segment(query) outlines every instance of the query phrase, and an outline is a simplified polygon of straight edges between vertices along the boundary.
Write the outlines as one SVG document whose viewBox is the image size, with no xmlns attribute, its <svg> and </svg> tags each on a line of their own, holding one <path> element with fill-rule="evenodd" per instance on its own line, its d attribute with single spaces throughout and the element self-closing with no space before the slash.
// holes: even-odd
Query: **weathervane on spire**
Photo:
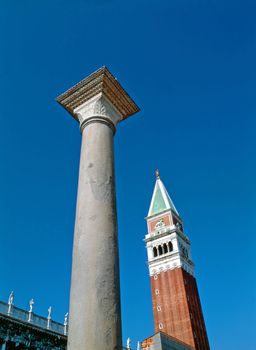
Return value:
<svg viewBox="0 0 256 350">
<path fill-rule="evenodd" d="M 160 174 L 158 169 L 157 168 L 155 173 L 157 178 L 160 178 Z"/>
</svg>

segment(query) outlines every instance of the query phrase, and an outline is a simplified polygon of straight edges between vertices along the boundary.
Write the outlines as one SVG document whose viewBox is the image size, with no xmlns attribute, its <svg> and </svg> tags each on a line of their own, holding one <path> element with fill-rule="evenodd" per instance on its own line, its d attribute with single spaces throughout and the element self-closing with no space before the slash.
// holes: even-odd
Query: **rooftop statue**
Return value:
<svg viewBox="0 0 256 350">
<path fill-rule="evenodd" d="M 68 324 L 68 313 L 66 313 L 64 317 L 64 326 L 67 326 Z"/>
<path fill-rule="evenodd" d="M 14 293 L 13 290 L 10 294 L 8 301 L 8 305 L 13 305 L 14 299 Z"/>
<path fill-rule="evenodd" d="M 51 308 L 51 305 L 48 309 L 48 314 L 47 319 L 51 319 L 52 306 Z"/>
<path fill-rule="evenodd" d="M 9 296 L 8 303 L 8 312 L 6 313 L 10 314 L 11 312 L 12 307 L 14 303 L 14 292 L 12 291 Z"/>
<path fill-rule="evenodd" d="M 127 349 L 131 349 L 131 340 L 129 336 L 127 339 Z"/>
<path fill-rule="evenodd" d="M 29 302 L 29 313 L 32 313 L 33 309 L 34 301 L 33 297 Z"/>
<path fill-rule="evenodd" d="M 64 335 L 68 334 L 67 333 L 68 319 L 68 313 L 66 313 L 64 317 Z"/>
</svg>

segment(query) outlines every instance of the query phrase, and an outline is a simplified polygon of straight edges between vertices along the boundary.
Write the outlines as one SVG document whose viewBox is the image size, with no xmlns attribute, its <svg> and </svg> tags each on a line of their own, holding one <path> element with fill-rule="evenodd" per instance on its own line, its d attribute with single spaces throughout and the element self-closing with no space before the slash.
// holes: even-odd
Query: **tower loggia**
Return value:
<svg viewBox="0 0 256 350">
<path fill-rule="evenodd" d="M 189 238 L 184 234 L 183 222 L 168 193 L 157 171 L 156 174 L 156 181 L 152 198 L 147 218 L 148 233 L 145 237 L 148 258 L 148 262 L 151 284 L 155 334 L 160 331 L 169 335 L 191 346 L 197 350 L 209 350 L 209 344 L 196 282 L 194 275 L 194 265 L 191 255 L 191 247 Z"/>
</svg>

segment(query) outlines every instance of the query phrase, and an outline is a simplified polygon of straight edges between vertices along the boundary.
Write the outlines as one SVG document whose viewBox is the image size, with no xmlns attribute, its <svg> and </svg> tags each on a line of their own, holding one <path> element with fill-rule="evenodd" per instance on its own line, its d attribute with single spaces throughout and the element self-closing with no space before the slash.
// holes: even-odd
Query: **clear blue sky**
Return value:
<svg viewBox="0 0 256 350">
<path fill-rule="evenodd" d="M 255 161 L 256 25 L 256 3 L 252 0 L 215 0 L 201 1 L 182 0 L 142 1 L 66 0 L 0 0 L 0 164 L 0 300 L 6 300 L 11 290 L 15 290 L 15 304 L 25 308 L 30 297 L 35 298 L 35 312 L 46 315 L 49 304 L 53 307 L 53 317 L 60 322 L 68 308 L 72 244 L 80 145 L 79 125 L 54 101 L 55 97 L 102 65 L 107 65 L 141 108 L 141 113 L 120 124 L 115 137 L 117 192 L 120 246 L 122 311 L 124 341 L 129 335 L 134 342 L 153 333 L 150 287 L 143 239 L 146 232 L 145 220 L 155 181 L 154 170 L 159 167 L 162 179 L 185 222 L 186 233 L 191 239 L 197 279 L 211 347 L 216 350 L 255 350 L 255 290 L 255 187 L 256 165 Z"/>
</svg>

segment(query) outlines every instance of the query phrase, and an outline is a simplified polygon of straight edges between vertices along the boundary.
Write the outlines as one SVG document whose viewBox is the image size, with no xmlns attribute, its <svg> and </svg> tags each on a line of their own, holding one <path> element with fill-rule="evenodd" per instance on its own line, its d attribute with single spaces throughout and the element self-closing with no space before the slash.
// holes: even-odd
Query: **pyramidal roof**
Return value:
<svg viewBox="0 0 256 350">
<path fill-rule="evenodd" d="M 157 177 L 150 206 L 148 214 L 148 217 L 162 212 L 163 211 L 170 209 L 179 216 L 179 214 L 172 201 L 163 183 L 160 178 L 159 173 L 157 170 L 156 175 Z"/>
</svg>

